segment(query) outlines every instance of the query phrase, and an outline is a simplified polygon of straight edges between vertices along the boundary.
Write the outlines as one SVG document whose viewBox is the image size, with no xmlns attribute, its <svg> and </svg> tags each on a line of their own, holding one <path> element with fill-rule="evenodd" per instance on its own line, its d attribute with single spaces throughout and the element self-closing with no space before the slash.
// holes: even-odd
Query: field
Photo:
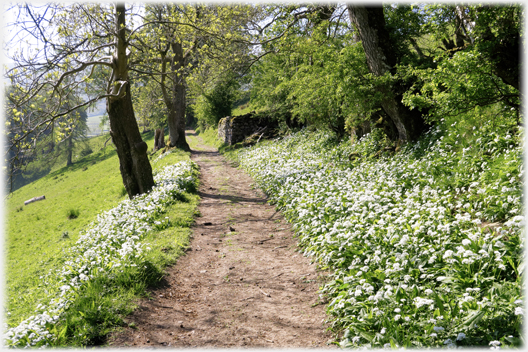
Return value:
<svg viewBox="0 0 528 352">
<path fill-rule="evenodd" d="M 76 161 L 72 166 L 58 169 L 36 181 L 21 188 L 9 195 L 6 207 L 6 290 L 7 298 L 6 302 L 7 324 L 11 327 L 19 327 L 16 334 L 21 336 L 14 339 L 19 345 L 31 340 L 36 346 L 49 342 L 44 338 L 38 341 L 27 339 L 35 329 L 23 321 L 51 306 L 64 284 L 65 272 L 73 270 L 72 263 L 68 264 L 76 255 L 70 251 L 82 244 L 77 241 L 89 231 L 97 217 L 122 203 L 127 197 L 122 183 L 117 156 L 112 144 Z M 83 324 L 61 323 L 62 335 L 53 345 L 93 343 L 106 333 L 106 324 L 114 325 L 133 305 L 131 299 L 145 293 L 145 285 L 155 285 L 165 265 L 174 261 L 188 242 L 189 227 L 193 220 L 193 213 L 197 203 L 197 197 L 186 191 L 176 197 L 180 200 L 168 203 L 152 213 L 155 236 L 152 231 L 140 237 L 141 243 L 147 241 L 153 250 L 137 258 L 151 266 L 150 274 L 130 271 L 126 272 L 128 283 L 123 287 L 118 285 L 105 295 L 103 304 L 109 311 Z M 69 321 L 73 321 L 87 314 L 94 302 L 104 289 L 98 288 L 91 293 L 89 288 L 79 288 L 69 300 L 69 305 L 77 307 L 67 312 Z M 162 158 L 155 154 L 152 161 L 155 174 L 161 173 L 163 167 L 183 161 L 189 162 L 189 153 L 175 151 Z M 95 279 L 90 284 L 106 286 L 110 284 L 108 277 L 98 275 L 95 269 L 88 274 Z M 23 201 L 45 194 L 46 199 L 26 205 Z M 157 226 L 155 220 L 170 209 L 170 215 Z M 153 144 L 152 132 L 143 136 L 151 149 Z M 45 323 L 45 329 L 58 329 L 57 323 Z M 115 300 L 121 301 L 118 308 L 115 304 Z M 103 142 L 94 140 L 94 145 Z"/>
</svg>

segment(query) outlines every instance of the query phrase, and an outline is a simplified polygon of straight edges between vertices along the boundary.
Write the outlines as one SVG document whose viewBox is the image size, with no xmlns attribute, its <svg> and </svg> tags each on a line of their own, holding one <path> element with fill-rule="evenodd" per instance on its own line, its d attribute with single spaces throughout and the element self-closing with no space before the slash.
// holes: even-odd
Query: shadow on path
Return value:
<svg viewBox="0 0 528 352">
<path fill-rule="evenodd" d="M 218 199 L 223 200 L 227 200 L 233 202 L 243 202 L 259 204 L 265 204 L 266 202 L 261 198 L 249 198 L 237 196 L 222 195 L 218 194 L 206 193 L 207 192 L 198 191 L 197 193 L 202 199 L 205 198 Z"/>
</svg>

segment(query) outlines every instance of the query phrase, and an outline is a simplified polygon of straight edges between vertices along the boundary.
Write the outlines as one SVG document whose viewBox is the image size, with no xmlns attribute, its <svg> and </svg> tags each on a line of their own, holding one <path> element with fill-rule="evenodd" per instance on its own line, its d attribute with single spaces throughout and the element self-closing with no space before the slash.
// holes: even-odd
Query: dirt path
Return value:
<svg viewBox="0 0 528 352">
<path fill-rule="evenodd" d="M 290 226 L 274 208 L 267 204 L 264 196 L 251 188 L 252 179 L 243 172 L 229 165 L 217 151 L 200 143 L 192 154 L 192 159 L 200 165 L 201 179 L 199 194 L 202 199 L 198 209 L 202 215 L 194 224 L 190 251 L 168 270 L 165 286 L 153 292 L 154 299 L 141 301 L 140 306 L 126 321 L 135 324 L 135 328 L 128 328 L 110 338 L 110 347 L 221 347 L 319 347 L 332 348 L 325 343 L 333 336 L 324 330 L 323 321 L 326 317 L 323 305 L 319 304 L 318 289 L 324 276 L 308 260 L 296 251 L 297 246 Z M 189 137 L 201 140 L 193 131 L 188 131 Z"/>
</svg>

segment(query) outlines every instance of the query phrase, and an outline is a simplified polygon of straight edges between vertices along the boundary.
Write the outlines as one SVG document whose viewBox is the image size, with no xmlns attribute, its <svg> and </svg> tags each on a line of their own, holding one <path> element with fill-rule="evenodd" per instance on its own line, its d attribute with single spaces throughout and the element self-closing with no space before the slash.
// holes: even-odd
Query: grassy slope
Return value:
<svg viewBox="0 0 528 352">
<path fill-rule="evenodd" d="M 66 153 L 63 151 L 54 157 L 41 160 L 35 160 L 26 167 L 22 175 L 20 175 L 14 180 L 13 190 L 16 190 L 47 175 L 51 172 L 56 171 L 62 168 L 66 165 Z M 109 138 L 109 134 L 103 135 L 75 142 L 73 155 L 71 160 L 75 163 L 80 161 L 83 157 L 80 155 L 83 150 L 90 149 L 96 152 L 101 151 L 105 143 Z M 107 146 L 111 144 L 110 140 L 107 145 Z M 60 145 L 57 147 L 61 148 L 64 147 Z M 113 149 L 108 149 L 109 151 Z"/>
<path fill-rule="evenodd" d="M 92 154 L 70 167 L 59 169 L 36 181 L 21 188 L 10 195 L 7 202 L 6 254 L 7 292 L 7 309 L 11 313 L 8 322 L 19 321 L 31 314 L 39 299 L 44 297 L 42 290 L 39 286 L 40 277 L 59 264 L 62 251 L 77 241 L 80 230 L 94 219 L 97 214 L 114 206 L 124 198 L 117 155 L 111 146 L 102 151 Z M 24 206 L 24 201 L 44 194 L 47 199 Z M 75 219 L 68 219 L 67 213 L 70 209 L 79 211 L 79 216 Z M 68 232 L 68 237 L 62 235 Z"/>
<path fill-rule="evenodd" d="M 61 168 L 36 181 L 17 190 L 8 197 L 6 207 L 6 217 L 7 221 L 5 243 L 6 254 L 7 296 L 6 306 L 8 313 L 7 322 L 11 324 L 16 323 L 28 317 L 39 303 L 45 303 L 45 287 L 41 286 L 40 276 L 61 265 L 61 253 L 75 243 L 79 236 L 79 231 L 91 222 L 100 213 L 113 207 L 120 201 L 126 198 L 120 175 L 117 155 L 112 146 L 108 146 L 103 150 L 93 147 L 98 151 L 76 162 L 73 166 Z M 197 200 L 190 196 L 189 202 L 172 206 L 179 215 L 175 223 L 187 226 L 192 216 Z M 170 163 L 189 159 L 189 153 L 177 152 L 161 160 L 154 168 L 156 170 Z M 24 201 L 44 194 L 47 199 L 23 206 Z M 71 210 L 79 210 L 79 216 L 75 219 L 68 219 L 67 213 Z M 153 137 L 151 132 L 143 137 L 151 149 L 153 144 Z M 188 230 L 172 229 L 171 236 L 180 236 L 182 231 L 188 236 Z M 167 260 L 160 254 L 161 258 L 155 259 L 160 263 Z M 185 244 L 186 238 L 180 238 L 181 245 Z M 104 143 L 105 138 L 99 138 L 99 144 Z M 158 240 L 163 243 L 163 235 Z"/>
</svg>

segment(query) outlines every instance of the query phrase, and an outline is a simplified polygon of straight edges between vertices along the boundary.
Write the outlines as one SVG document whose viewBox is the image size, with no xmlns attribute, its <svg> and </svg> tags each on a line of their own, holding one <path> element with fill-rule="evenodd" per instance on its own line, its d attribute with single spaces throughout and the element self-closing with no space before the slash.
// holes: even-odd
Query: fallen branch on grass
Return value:
<svg viewBox="0 0 528 352">
<path fill-rule="evenodd" d="M 45 195 L 43 195 L 39 197 L 35 197 L 24 202 L 24 205 L 30 204 L 30 203 L 45 199 Z"/>
</svg>

